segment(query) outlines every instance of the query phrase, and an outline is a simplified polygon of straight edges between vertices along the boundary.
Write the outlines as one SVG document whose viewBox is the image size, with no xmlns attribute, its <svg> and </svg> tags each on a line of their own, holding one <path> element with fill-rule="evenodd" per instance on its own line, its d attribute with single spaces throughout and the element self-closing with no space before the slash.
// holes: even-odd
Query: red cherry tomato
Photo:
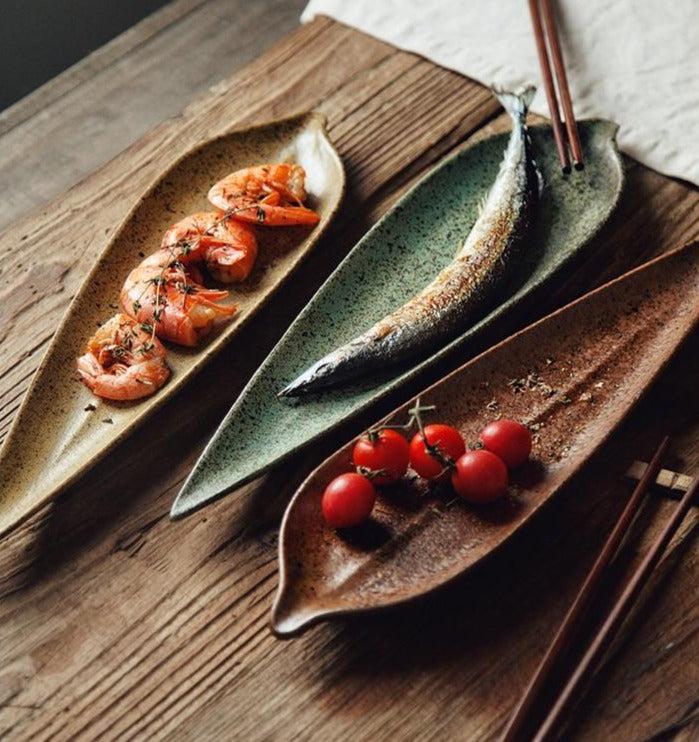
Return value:
<svg viewBox="0 0 699 742">
<path fill-rule="evenodd" d="M 323 515 L 328 525 L 334 528 L 346 528 L 360 524 L 368 518 L 374 506 L 376 498 L 376 492 L 372 483 L 365 477 L 356 473 L 345 473 L 332 480 L 325 490 L 321 502 Z"/>
<path fill-rule="evenodd" d="M 405 475 L 409 461 L 409 444 L 403 435 L 396 430 L 388 429 L 381 429 L 373 441 L 368 435 L 360 438 L 354 446 L 352 458 L 355 466 L 374 472 L 382 472 L 371 477 L 371 481 L 378 485 L 384 485 L 397 481 Z"/>
<path fill-rule="evenodd" d="M 457 493 L 467 500 L 474 503 L 485 503 L 493 501 L 506 493 L 508 484 L 508 472 L 504 463 L 496 454 L 484 449 L 468 451 L 457 460 L 455 470 L 452 476 L 452 483 Z"/>
<path fill-rule="evenodd" d="M 525 463 L 531 453 L 532 443 L 532 436 L 527 427 L 517 421 L 509 419 L 502 419 L 490 423 L 481 431 L 480 440 L 485 448 L 500 457 L 509 468 L 516 468 Z"/>
<path fill-rule="evenodd" d="M 441 453 L 453 461 L 457 460 L 466 450 L 464 441 L 458 430 L 445 424 L 432 424 L 424 427 L 424 432 L 427 443 L 438 448 Z M 417 474 L 426 479 L 432 479 L 438 476 L 445 468 L 445 464 L 427 450 L 421 433 L 417 433 L 413 438 L 410 444 L 410 464 Z"/>
</svg>

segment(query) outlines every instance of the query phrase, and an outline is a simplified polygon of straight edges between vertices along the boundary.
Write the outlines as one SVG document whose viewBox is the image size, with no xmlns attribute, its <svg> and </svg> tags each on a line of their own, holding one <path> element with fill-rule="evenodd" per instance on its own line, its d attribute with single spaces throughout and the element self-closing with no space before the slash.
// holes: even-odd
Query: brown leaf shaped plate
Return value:
<svg viewBox="0 0 699 742">
<path fill-rule="evenodd" d="M 166 170 L 140 199 L 117 230 L 74 299 L 41 364 L 0 454 L 0 535 L 11 529 L 67 487 L 173 394 L 245 324 L 310 251 L 328 227 L 340 203 L 345 183 L 343 164 L 326 135 L 323 115 L 309 113 L 287 119 L 231 132 L 197 145 Z M 124 404 L 97 399 L 76 379 L 75 358 L 81 354 L 96 325 L 114 315 L 125 276 L 147 255 L 158 249 L 167 227 L 190 213 L 211 209 L 206 197 L 209 187 L 223 176 L 244 166 L 277 161 L 296 161 L 305 168 L 309 205 L 321 214 L 320 223 L 311 230 L 299 227 L 260 231 L 258 260 L 246 282 L 233 286 L 228 301 L 238 306 L 238 313 L 193 349 L 167 344 L 172 377 L 163 388 L 147 399 Z"/>
<path fill-rule="evenodd" d="M 316 622 L 334 616 L 396 605 L 430 592 L 469 570 L 517 531 L 570 479 L 605 441 L 646 390 L 699 321 L 699 243 L 695 242 L 650 262 L 587 295 L 502 342 L 420 394 L 422 403 L 438 407 L 430 420 L 445 421 L 461 430 L 466 441 L 475 441 L 484 424 L 500 415 L 523 421 L 535 431 L 532 460 L 513 476 L 509 495 L 496 503 L 475 508 L 458 499 L 446 484 L 426 493 L 424 483 L 409 476 L 392 488 L 382 488 L 370 522 L 349 532 L 337 532 L 324 525 L 320 509 L 321 494 L 331 478 L 351 469 L 351 442 L 326 460 L 299 488 L 286 511 L 280 535 L 280 583 L 272 613 L 272 629 L 281 637 L 292 636 Z M 385 421 L 405 422 L 414 400 L 394 411 Z"/>
</svg>

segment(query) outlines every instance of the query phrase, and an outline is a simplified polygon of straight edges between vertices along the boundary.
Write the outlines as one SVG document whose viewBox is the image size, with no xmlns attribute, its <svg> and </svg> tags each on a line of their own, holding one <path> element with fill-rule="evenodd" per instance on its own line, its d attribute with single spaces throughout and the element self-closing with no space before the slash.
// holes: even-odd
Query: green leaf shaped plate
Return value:
<svg viewBox="0 0 699 742">
<path fill-rule="evenodd" d="M 545 189 L 518 273 L 498 305 L 457 339 L 409 368 L 390 371 L 379 377 L 296 400 L 277 398 L 277 393 L 312 363 L 411 298 L 448 264 L 476 219 L 478 205 L 494 182 L 509 134 L 499 134 L 460 149 L 437 166 L 397 203 L 357 244 L 303 310 L 250 381 L 221 424 L 176 499 L 171 512 L 173 517 L 184 516 L 251 480 L 340 425 L 357 416 L 410 381 L 420 380 L 448 357 L 455 359 L 452 367 L 468 358 L 470 344 L 565 268 L 606 221 L 616 204 L 623 185 L 623 169 L 614 139 L 617 126 L 608 121 L 581 121 L 580 130 L 586 165 L 584 170 L 564 177 L 559 166 L 550 126 L 532 126 L 535 156 L 544 177 Z"/>
</svg>

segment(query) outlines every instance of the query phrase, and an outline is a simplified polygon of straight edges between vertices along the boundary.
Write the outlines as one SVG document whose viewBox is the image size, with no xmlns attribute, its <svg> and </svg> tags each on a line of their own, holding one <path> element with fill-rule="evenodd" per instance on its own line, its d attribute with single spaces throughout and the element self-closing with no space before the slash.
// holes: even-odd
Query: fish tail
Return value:
<svg viewBox="0 0 699 742">
<path fill-rule="evenodd" d="M 536 91 L 535 86 L 529 86 L 517 93 L 502 91 L 493 91 L 501 104 L 513 119 L 518 122 L 523 122 L 526 117 L 528 110 Z"/>
<path fill-rule="evenodd" d="M 535 86 L 528 86 L 516 93 L 504 91 L 493 91 L 501 104 L 513 120 L 515 127 L 519 127 L 524 137 L 525 143 L 530 154 L 530 175 L 533 179 L 533 185 L 541 197 L 544 187 L 544 181 L 539 167 L 531 154 L 532 145 L 526 122 L 527 112 L 536 92 Z"/>
</svg>

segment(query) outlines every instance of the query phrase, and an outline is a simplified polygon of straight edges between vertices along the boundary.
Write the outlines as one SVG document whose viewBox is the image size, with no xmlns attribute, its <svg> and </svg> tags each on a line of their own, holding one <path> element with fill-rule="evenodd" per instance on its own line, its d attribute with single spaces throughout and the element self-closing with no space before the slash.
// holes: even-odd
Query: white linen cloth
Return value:
<svg viewBox="0 0 699 742">
<path fill-rule="evenodd" d="M 555 4 L 559 32 L 576 118 L 600 117 L 614 120 L 620 127 L 617 140 L 621 150 L 646 165 L 666 175 L 677 176 L 699 185 L 699 0 L 558 0 Z M 537 84 L 538 90 L 531 110 L 549 117 L 537 56 L 527 0 L 311 0 L 302 14 L 302 21 L 308 22 L 316 15 L 323 14 L 494 88 L 515 89 L 525 84 Z"/>
</svg>

